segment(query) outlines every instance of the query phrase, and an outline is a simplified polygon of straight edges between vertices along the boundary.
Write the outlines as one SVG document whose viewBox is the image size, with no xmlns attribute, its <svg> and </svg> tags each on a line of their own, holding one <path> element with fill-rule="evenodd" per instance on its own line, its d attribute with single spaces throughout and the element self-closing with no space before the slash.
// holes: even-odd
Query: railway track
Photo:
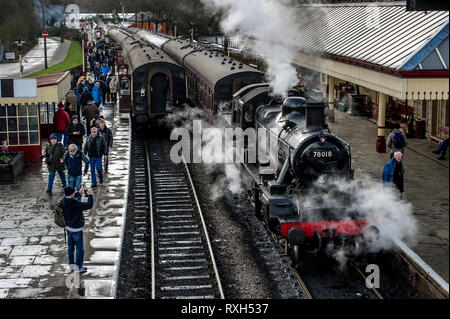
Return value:
<svg viewBox="0 0 450 319">
<path fill-rule="evenodd" d="M 224 296 L 207 231 L 203 218 L 202 213 L 186 163 L 174 164 L 169 158 L 171 143 L 166 140 L 151 139 L 146 142 L 146 150 L 148 173 L 150 219 L 151 223 L 151 262 L 152 284 L 151 295 L 152 299 L 205 299 L 224 298 Z"/>
</svg>

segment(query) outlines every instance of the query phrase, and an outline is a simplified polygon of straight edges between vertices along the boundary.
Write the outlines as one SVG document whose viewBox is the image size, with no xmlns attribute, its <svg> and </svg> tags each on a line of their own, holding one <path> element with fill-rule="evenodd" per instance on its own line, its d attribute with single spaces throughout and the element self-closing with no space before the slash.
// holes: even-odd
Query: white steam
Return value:
<svg viewBox="0 0 450 319">
<path fill-rule="evenodd" d="M 360 181 L 339 179 L 340 178 L 327 178 L 321 177 L 315 184 L 309 192 L 298 198 L 304 207 L 314 208 L 321 207 L 341 207 L 343 210 L 336 210 L 341 217 L 348 220 L 353 219 L 354 212 L 358 212 L 360 217 L 367 220 L 374 225 L 380 230 L 380 235 L 379 240 L 371 243 L 366 243 L 370 252 L 377 252 L 383 250 L 390 250 L 393 246 L 393 239 L 397 239 L 405 242 L 411 247 L 418 243 L 418 227 L 417 222 L 413 214 L 413 208 L 412 204 L 404 200 L 400 199 L 400 194 L 395 187 L 386 186 L 374 180 L 367 178 Z M 333 254 L 338 261 L 344 261 L 345 257 L 342 252 L 334 251 Z M 305 221 L 312 220 L 315 216 L 304 214 Z"/>
<path fill-rule="evenodd" d="M 293 8 L 288 6 L 277 0 L 202 0 L 205 4 L 210 5 L 215 9 L 224 12 L 224 18 L 221 23 L 221 27 L 224 33 L 247 38 L 250 38 L 255 41 L 254 51 L 262 54 L 268 66 L 267 73 L 274 95 L 285 96 L 288 89 L 297 84 L 297 73 L 292 64 L 296 50 L 291 41 L 290 36 L 298 32 L 296 27 L 295 12 Z"/>
<path fill-rule="evenodd" d="M 167 116 L 161 121 L 165 125 L 172 128 L 183 128 L 190 131 L 191 138 L 197 136 L 195 135 L 201 133 L 201 143 L 197 143 L 193 141 L 189 141 L 191 147 L 193 159 L 200 158 L 207 172 L 216 176 L 215 180 L 210 189 L 211 199 L 216 200 L 225 197 L 228 193 L 235 194 L 242 192 L 242 186 L 244 182 L 240 173 L 238 164 L 223 164 L 225 159 L 231 156 L 226 152 L 232 152 L 236 154 L 236 148 L 231 149 L 226 147 L 225 135 L 222 134 L 222 128 L 217 126 L 212 127 L 211 123 L 204 120 L 204 113 L 201 109 L 186 107 L 183 110 L 177 109 L 177 111 Z M 193 125 L 194 121 L 201 121 L 201 132 L 192 132 L 197 128 Z M 219 119 L 215 118 L 215 123 L 220 123 Z M 202 146 L 198 150 L 196 146 Z"/>
</svg>

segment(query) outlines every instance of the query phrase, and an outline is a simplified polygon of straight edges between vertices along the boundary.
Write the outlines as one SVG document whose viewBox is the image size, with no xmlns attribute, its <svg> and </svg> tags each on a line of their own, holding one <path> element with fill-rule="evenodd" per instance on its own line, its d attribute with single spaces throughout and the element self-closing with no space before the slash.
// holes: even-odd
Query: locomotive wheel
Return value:
<svg viewBox="0 0 450 319">
<path fill-rule="evenodd" d="M 300 246 L 298 245 L 293 245 L 291 249 L 291 258 L 292 264 L 290 265 L 294 268 L 296 268 L 300 266 Z"/>
</svg>

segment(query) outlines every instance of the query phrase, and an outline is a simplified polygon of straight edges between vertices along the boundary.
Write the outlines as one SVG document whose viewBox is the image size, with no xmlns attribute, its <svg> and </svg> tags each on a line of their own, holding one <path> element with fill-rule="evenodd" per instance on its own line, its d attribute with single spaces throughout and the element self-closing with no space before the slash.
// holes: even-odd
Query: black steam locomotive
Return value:
<svg viewBox="0 0 450 319">
<path fill-rule="evenodd" d="M 257 164 L 247 163 L 243 165 L 255 181 L 253 192 L 256 216 L 265 221 L 270 231 L 282 239 L 290 251 L 293 263 L 297 264 L 302 254 L 308 251 L 321 251 L 326 247 L 349 245 L 356 246 L 361 245 L 363 237 L 367 242 L 378 238 L 379 230 L 357 211 L 348 209 L 352 200 L 351 194 L 344 194 L 338 189 L 334 189 L 327 183 L 327 179 L 338 178 L 345 181 L 353 179 L 353 170 L 351 166 L 351 152 L 350 145 L 329 131 L 326 124 L 324 110 L 326 105 L 322 94 L 316 90 L 303 92 L 295 89 L 289 90 L 289 96 L 281 103 L 274 100 L 270 101 L 269 85 L 257 84 L 242 89 L 234 95 L 232 120 L 233 126 L 245 129 L 251 127 L 265 131 L 265 141 L 258 141 L 258 147 L 263 146 L 263 152 L 259 151 Z M 327 202 L 327 196 L 333 198 L 334 204 Z M 274 153 L 269 153 L 271 143 Z"/>
<path fill-rule="evenodd" d="M 283 239 L 291 253 L 294 264 L 298 262 L 302 253 L 308 251 L 322 251 L 326 246 L 351 243 L 356 246 L 362 236 L 374 239 L 378 237 L 378 229 L 356 211 L 349 211 L 345 206 L 352 200 L 349 195 L 327 187 L 327 183 L 317 184 L 317 180 L 335 177 L 349 180 L 353 179 L 353 170 L 351 166 L 351 150 L 349 144 L 330 132 L 327 127 L 324 114 L 325 104 L 323 95 L 316 91 L 304 92 L 295 88 L 289 90 L 288 97 L 283 102 L 272 99 L 270 85 L 264 82 L 263 74 L 259 71 L 227 57 L 220 53 L 189 42 L 164 36 L 135 28 L 129 30 L 138 36 L 154 43 L 185 68 L 188 100 L 205 110 L 208 118 L 212 119 L 216 113 L 221 113 L 223 119 L 226 124 L 244 129 L 250 128 L 265 130 L 266 142 L 270 147 L 271 141 L 275 146 L 275 153 L 259 158 L 256 164 L 244 163 L 245 170 L 256 181 L 252 192 L 255 205 L 255 213 L 281 241 Z M 339 198 L 340 205 L 331 205 L 320 198 L 330 194 Z M 272 154 L 274 165 L 267 165 L 267 160 Z M 311 206 L 311 198 L 315 199 Z"/>
</svg>

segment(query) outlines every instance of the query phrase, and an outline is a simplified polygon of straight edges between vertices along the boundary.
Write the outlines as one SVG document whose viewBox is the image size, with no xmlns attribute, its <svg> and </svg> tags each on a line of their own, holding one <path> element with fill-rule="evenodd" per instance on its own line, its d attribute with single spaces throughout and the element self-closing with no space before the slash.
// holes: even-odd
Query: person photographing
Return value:
<svg viewBox="0 0 450 319">
<path fill-rule="evenodd" d="M 63 212 L 66 225 L 68 249 L 68 259 L 69 267 L 81 273 L 85 273 L 87 271 L 87 267 L 83 267 L 84 252 L 83 235 L 83 229 L 85 222 L 83 211 L 93 208 L 94 199 L 91 190 L 85 190 L 83 186 L 79 191 L 75 193 L 75 189 L 71 186 L 67 186 L 64 190 L 65 194 L 64 198 L 60 201 L 60 206 Z M 82 194 L 85 194 L 88 198 L 87 202 L 81 202 Z M 76 252 L 75 259 L 74 256 L 74 252 Z"/>
</svg>

